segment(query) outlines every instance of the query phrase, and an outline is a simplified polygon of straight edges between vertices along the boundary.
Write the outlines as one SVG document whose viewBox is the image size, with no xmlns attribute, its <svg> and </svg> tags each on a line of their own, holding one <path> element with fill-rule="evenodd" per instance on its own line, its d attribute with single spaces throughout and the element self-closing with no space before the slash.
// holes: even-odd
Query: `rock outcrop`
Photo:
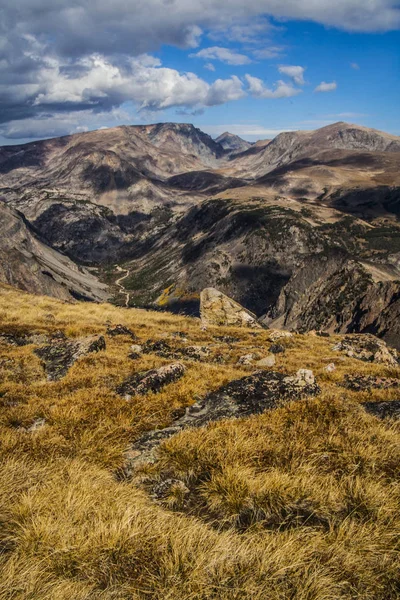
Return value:
<svg viewBox="0 0 400 600">
<path fill-rule="evenodd" d="M 294 376 L 274 371 L 258 371 L 251 375 L 231 382 L 206 396 L 201 400 L 186 409 L 185 415 L 173 422 L 171 426 L 160 430 L 151 431 L 143 435 L 134 445 L 128 455 L 128 462 L 131 467 L 137 460 L 141 463 L 152 460 L 152 451 L 158 446 L 160 442 L 188 427 L 200 427 L 214 421 L 232 418 L 245 417 L 274 409 L 291 400 L 297 400 L 306 396 L 315 396 L 321 391 L 311 370 L 301 369 Z M 120 393 L 130 391 L 137 393 L 138 383 L 134 382 L 134 386 L 121 388 Z M 152 377 L 156 376 L 156 371 L 150 372 Z"/>
<path fill-rule="evenodd" d="M 388 347 L 384 341 L 370 334 L 355 334 L 346 336 L 337 344 L 333 348 L 333 350 L 342 352 L 351 358 L 355 358 L 365 362 L 373 362 L 386 365 L 391 367 L 395 367 L 399 365 L 398 359 L 398 355 L 396 350 Z"/>
<path fill-rule="evenodd" d="M 361 375 L 346 375 L 342 386 L 353 391 L 367 391 L 373 389 L 389 389 L 396 388 L 400 387 L 400 379 L 385 377 L 381 377 Z"/>
<path fill-rule="evenodd" d="M 369 413 L 381 419 L 385 419 L 389 418 L 398 420 L 400 417 L 400 401 L 383 401 L 381 402 L 367 402 L 362 405 L 365 410 Z"/>
<path fill-rule="evenodd" d="M 72 365 L 80 358 L 94 352 L 105 350 L 106 346 L 105 340 L 103 336 L 91 336 L 86 338 L 70 341 L 63 340 L 55 342 L 49 345 L 37 348 L 34 352 L 43 362 L 49 381 L 56 381 L 65 376 Z"/>
<path fill-rule="evenodd" d="M 240 327 L 261 328 L 255 315 L 227 296 L 214 288 L 207 288 L 201 291 L 200 300 L 200 315 L 203 326 L 213 325 L 214 326 L 231 326 Z"/>
<path fill-rule="evenodd" d="M 129 377 L 117 387 L 117 392 L 127 400 L 131 399 L 133 395 L 143 395 L 149 392 L 159 392 L 163 387 L 180 379 L 185 373 L 186 369 L 184 365 L 180 363 L 174 363 L 157 368 L 148 371 L 136 373 Z"/>
<path fill-rule="evenodd" d="M 32 293 L 47 295 L 70 301 L 77 299 L 104 301 L 109 297 L 106 286 L 84 267 L 79 267 L 65 255 L 45 244 L 38 236 L 22 214 L 0 201 L 0 282 L 6 283 Z"/>
</svg>

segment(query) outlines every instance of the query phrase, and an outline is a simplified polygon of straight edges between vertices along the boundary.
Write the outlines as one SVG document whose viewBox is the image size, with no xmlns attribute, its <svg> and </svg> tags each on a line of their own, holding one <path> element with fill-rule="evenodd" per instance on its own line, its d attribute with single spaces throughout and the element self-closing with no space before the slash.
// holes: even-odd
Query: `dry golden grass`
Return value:
<svg viewBox="0 0 400 600">
<path fill-rule="evenodd" d="M 114 474 L 123 466 L 125 450 L 143 431 L 170 424 L 174 412 L 212 389 L 253 370 L 236 364 L 239 356 L 254 351 L 265 357 L 269 344 L 269 333 L 227 329 L 201 331 L 197 320 L 161 313 L 116 308 L 109 305 L 69 304 L 0 287 L 0 331 L 63 331 L 71 337 L 105 333 L 107 323 L 127 325 L 144 341 L 169 335 L 168 342 L 179 347 L 181 341 L 170 334 L 183 331 L 193 344 L 211 345 L 212 358 L 222 354 L 225 364 L 184 361 L 188 369 L 184 378 L 156 394 L 135 397 L 128 404 L 113 391 L 126 375 L 170 362 L 151 353 L 134 362 L 127 358 L 131 341 L 125 337 L 106 338 L 107 351 L 81 358 L 60 382 L 47 382 L 39 359 L 32 352 L 34 346 L 0 347 L 0 600 L 250 600 L 393 600 L 400 597 L 399 549 L 400 467 L 399 426 L 367 415 L 358 404 L 369 399 L 398 399 L 398 391 L 351 392 L 339 385 L 347 372 L 399 377 L 398 370 L 352 360 L 331 350 L 334 340 L 301 334 L 285 341 L 287 353 L 277 356 L 277 369 L 294 372 L 299 368 L 313 368 L 323 391 L 318 398 L 302 401 L 256 417 L 213 424 L 204 429 L 184 431 L 161 445 L 158 462 L 143 469 L 135 481 L 118 481 Z M 184 497 L 177 486 L 163 502 L 153 502 L 146 490 L 165 476 L 182 480 L 191 492 Z M 220 335 L 236 336 L 240 340 L 231 347 L 214 338 Z M 39 418 L 45 419 L 45 426 L 30 432 L 29 427 Z M 338 366 L 332 374 L 323 370 L 332 361 Z"/>
</svg>

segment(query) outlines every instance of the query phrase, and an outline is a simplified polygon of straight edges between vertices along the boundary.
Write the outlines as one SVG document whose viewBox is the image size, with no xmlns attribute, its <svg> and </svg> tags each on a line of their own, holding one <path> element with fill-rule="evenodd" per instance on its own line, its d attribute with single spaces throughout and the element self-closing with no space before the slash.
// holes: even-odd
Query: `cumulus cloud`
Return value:
<svg viewBox="0 0 400 600">
<path fill-rule="evenodd" d="M 215 66 L 211 63 L 206 63 L 204 66 L 204 68 L 212 72 L 215 72 Z"/>
<path fill-rule="evenodd" d="M 193 73 L 184 73 L 162 66 L 160 60 L 148 55 L 127 59 L 121 64 L 114 64 L 103 56 L 96 54 L 81 59 L 72 65 L 62 63 L 54 58 L 44 58 L 35 75 L 35 83 L 17 86 L 15 92 L 18 96 L 19 101 L 28 104 L 33 115 L 45 111 L 92 109 L 96 111 L 109 110 L 128 101 L 135 103 L 140 109 L 159 110 L 175 106 L 211 106 L 240 98 L 244 95 L 243 86 L 236 76 L 224 80 L 218 79 L 210 85 Z"/>
<path fill-rule="evenodd" d="M 337 84 L 336 82 L 332 82 L 328 83 L 323 81 L 314 89 L 314 92 L 321 93 L 329 92 L 333 91 L 337 89 Z"/>
<path fill-rule="evenodd" d="M 204 106 L 240 97 L 244 92 L 239 81 L 231 78 L 222 83 L 218 80 L 211 85 L 192 73 L 183 73 L 160 64 L 145 64 L 140 57 L 158 50 L 163 45 L 195 49 L 206 35 L 223 31 L 227 39 L 248 45 L 247 54 L 227 49 L 221 54 L 222 43 L 212 60 L 222 60 L 232 65 L 249 64 L 249 56 L 262 59 L 260 39 L 274 29 L 268 19 L 296 19 L 307 20 L 351 31 L 385 31 L 400 28 L 400 8 L 397 0 L 338 0 L 334 3 L 330 0 L 253 0 L 246 3 L 240 0 L 126 0 L 19 0 L 15 2 L 0 1 L 0 122 L 13 122 L 45 114 L 54 115 L 75 111 L 107 112 L 129 100 L 155 111 L 172 106 Z M 292 86 L 279 81 L 273 90 L 263 89 L 264 97 L 282 97 L 300 92 Z M 279 55 L 281 50 L 266 47 L 264 51 L 265 59 Z"/>
<path fill-rule="evenodd" d="M 302 92 L 300 89 L 296 88 L 291 84 L 280 80 L 276 82 L 273 89 L 266 87 L 264 83 L 261 79 L 246 74 L 245 78 L 247 79 L 249 93 L 258 98 L 285 98 L 295 96 Z"/>
<path fill-rule="evenodd" d="M 196 53 L 190 54 L 190 57 L 195 58 L 202 58 L 208 60 L 216 60 L 232 65 L 243 65 L 251 63 L 251 61 L 248 56 L 236 52 L 230 49 L 217 46 L 206 48 Z"/>
<path fill-rule="evenodd" d="M 280 65 L 279 68 L 279 72 L 289 77 L 293 80 L 295 84 L 300 85 L 305 85 L 304 74 L 305 68 L 300 66 L 290 66 Z"/>
</svg>

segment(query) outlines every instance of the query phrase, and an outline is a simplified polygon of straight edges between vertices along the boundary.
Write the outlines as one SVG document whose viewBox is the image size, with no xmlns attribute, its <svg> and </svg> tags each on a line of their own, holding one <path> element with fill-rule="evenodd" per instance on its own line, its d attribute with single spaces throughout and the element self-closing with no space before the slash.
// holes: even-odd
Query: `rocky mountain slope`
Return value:
<svg viewBox="0 0 400 600">
<path fill-rule="evenodd" d="M 0 281 L 15 285 L 22 289 L 33 293 L 46 294 L 65 300 L 79 299 L 84 300 L 103 301 L 108 298 L 107 286 L 103 284 L 85 268 L 77 265 L 66 256 L 49 247 L 40 240 L 31 227 L 21 214 L 0 202 Z"/>
<path fill-rule="evenodd" d="M 372 331 L 399 346 L 398 301 L 400 290 L 400 226 L 399 219 L 400 185 L 400 138 L 364 127 L 339 123 L 311 132 L 288 132 L 238 152 L 226 148 L 242 142 L 229 134 L 215 140 L 188 124 L 168 124 L 122 127 L 0 149 L 0 192 L 7 203 L 22 212 L 48 246 L 65 254 L 77 264 L 94 267 L 117 303 L 183 310 L 198 315 L 200 290 L 210 286 L 221 290 L 270 323 L 275 321 L 286 328 L 319 328 L 337 332 Z"/>
<path fill-rule="evenodd" d="M 225 132 L 216 138 L 216 142 L 220 144 L 224 149 L 229 151 L 234 154 L 243 152 L 247 150 L 252 147 L 252 144 L 243 139 L 236 135 L 228 132 Z"/>
<path fill-rule="evenodd" d="M 207 329 L 198 319 L 139 309 L 118 308 L 109 304 L 69 303 L 0 285 L 0 392 L 1 596 L 53 600 L 125 599 L 262 600 L 398 600 L 399 484 L 399 404 L 400 374 L 397 353 L 372 335 L 293 334 L 285 331 L 210 325 L 212 311 L 222 308 L 206 298 Z M 238 307 L 224 299 L 223 314 Z"/>
</svg>

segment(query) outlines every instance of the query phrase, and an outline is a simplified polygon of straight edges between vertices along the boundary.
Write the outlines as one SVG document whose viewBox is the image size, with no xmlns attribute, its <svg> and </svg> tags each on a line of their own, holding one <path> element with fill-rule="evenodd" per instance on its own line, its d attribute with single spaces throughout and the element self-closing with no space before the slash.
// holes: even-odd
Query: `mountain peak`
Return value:
<svg viewBox="0 0 400 600">
<path fill-rule="evenodd" d="M 224 150 L 231 151 L 235 153 L 243 152 L 251 147 L 252 145 L 251 143 L 243 139 L 239 136 L 226 131 L 218 136 L 215 141 L 222 146 Z"/>
</svg>

